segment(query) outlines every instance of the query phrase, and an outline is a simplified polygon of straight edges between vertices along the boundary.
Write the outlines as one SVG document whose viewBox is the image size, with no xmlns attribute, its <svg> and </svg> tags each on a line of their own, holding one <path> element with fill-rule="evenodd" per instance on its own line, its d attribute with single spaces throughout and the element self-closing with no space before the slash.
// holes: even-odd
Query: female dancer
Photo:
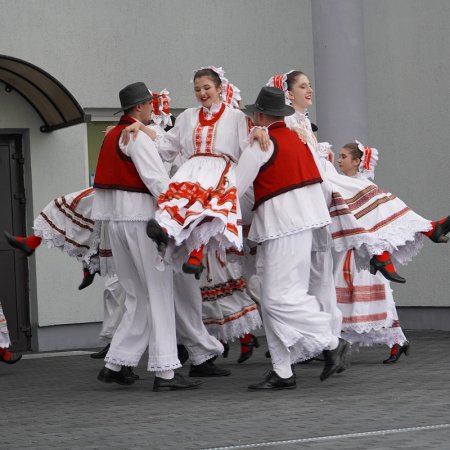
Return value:
<svg viewBox="0 0 450 450">
<path fill-rule="evenodd" d="M 203 271 L 203 252 L 208 255 L 205 266 L 209 266 L 202 280 L 203 320 L 210 333 L 224 342 L 242 336 L 242 347 L 241 362 L 247 359 L 258 344 L 256 338 L 248 333 L 262 324 L 256 304 L 244 292 L 245 284 L 239 263 L 231 262 L 231 253 L 242 252 L 242 234 L 240 205 L 237 199 L 235 181 L 235 164 L 246 145 L 249 132 L 247 117 L 238 108 L 238 90 L 228 83 L 221 68 L 209 67 L 196 71 L 194 78 L 195 95 L 201 106 L 188 109 L 178 116 L 175 126 L 162 138 L 154 141 L 163 159 L 171 160 L 181 152 L 185 161 L 172 178 L 168 190 L 160 196 L 155 220 L 149 222 L 148 233 L 161 250 L 169 243 L 170 256 L 176 269 L 182 266 L 184 272 L 195 274 L 198 279 Z M 140 129 L 154 138 L 153 134 L 137 123 L 126 128 L 130 133 Z M 190 253 L 187 261 L 185 251 Z"/>
<path fill-rule="evenodd" d="M 0 362 L 3 362 L 7 364 L 13 364 L 17 362 L 22 358 L 22 353 L 10 352 L 7 348 L 11 345 L 8 331 L 6 319 L 4 315 L 1 303 L 0 304 Z"/>
<path fill-rule="evenodd" d="M 313 92 L 308 77 L 301 71 L 291 71 L 283 75 L 278 75 L 270 79 L 268 85 L 278 87 L 285 92 L 286 102 L 292 103 L 295 113 L 285 119 L 288 126 L 298 132 L 300 137 L 305 141 L 317 158 L 323 157 L 321 165 L 323 177 L 331 184 L 331 196 L 330 213 L 333 219 L 331 229 L 335 250 L 341 252 L 353 248 L 357 268 L 365 268 L 369 260 L 372 273 L 379 271 L 390 281 L 404 283 L 406 280 L 397 274 L 391 260 L 391 257 L 402 264 L 409 262 L 419 251 L 422 245 L 422 234 L 428 237 L 435 242 L 448 242 L 449 238 L 445 235 L 450 231 L 450 216 L 434 222 L 423 218 L 414 212 L 396 196 L 383 191 L 370 181 L 348 177 L 338 174 L 334 167 L 327 159 L 329 153 L 327 149 L 323 150 L 316 140 L 311 128 L 311 123 L 306 113 L 306 108 L 311 105 Z"/>
<path fill-rule="evenodd" d="M 148 234 L 157 244 L 161 251 L 169 245 L 169 255 L 176 269 L 182 265 L 183 272 L 195 274 L 198 279 L 203 269 L 203 252 L 205 245 L 222 253 L 231 248 L 242 250 L 242 241 L 241 212 L 236 193 L 235 165 L 247 143 L 248 130 L 246 117 L 241 111 L 226 106 L 227 82 L 222 69 L 210 66 L 196 71 L 193 79 L 196 98 L 201 106 L 187 109 L 178 117 L 174 128 L 169 131 L 164 138 L 154 142 L 164 160 L 171 161 L 182 151 L 186 161 L 172 178 L 168 190 L 160 196 L 155 219 L 148 223 Z M 132 132 L 140 129 L 155 138 L 153 133 L 140 124 L 132 124 L 125 131 Z M 266 147 L 269 137 L 265 135 Z M 185 249 L 190 256 L 184 255 Z"/>
<path fill-rule="evenodd" d="M 378 344 L 386 344 L 391 350 L 390 355 L 382 363 L 395 363 L 403 353 L 407 355 L 410 346 L 400 326 L 391 288 L 388 280 L 378 274 L 373 275 L 367 270 L 357 271 L 355 263 L 353 249 L 346 252 L 340 253 L 335 266 L 335 278 L 338 306 L 343 313 L 342 337 L 354 345 L 361 346 L 372 346 Z M 379 156 L 376 149 L 365 147 L 358 143 L 348 143 L 340 151 L 338 162 L 340 170 L 345 176 L 360 179 L 374 176 L 374 169 Z"/>
<path fill-rule="evenodd" d="M 247 293 L 247 280 L 244 274 L 244 267 L 247 262 L 249 249 L 246 243 L 246 231 L 251 221 L 251 208 L 254 202 L 241 202 L 244 242 L 244 247 L 242 251 L 231 249 L 226 251 L 225 260 L 216 250 L 211 250 L 206 253 L 206 261 L 205 265 L 207 270 L 203 272 L 200 281 L 200 287 L 202 298 L 203 321 L 209 333 L 223 342 L 225 350 L 223 356 L 228 357 L 229 346 L 227 343 L 238 337 L 241 344 L 241 353 L 237 361 L 241 364 L 251 357 L 254 349 L 259 347 L 258 338 L 249 332 L 261 326 L 261 321 L 257 306 L 253 300 Z M 240 90 L 230 82 L 227 86 L 224 102 L 233 108 L 240 109 Z M 252 128 L 253 124 L 247 115 L 248 131 Z"/>
</svg>

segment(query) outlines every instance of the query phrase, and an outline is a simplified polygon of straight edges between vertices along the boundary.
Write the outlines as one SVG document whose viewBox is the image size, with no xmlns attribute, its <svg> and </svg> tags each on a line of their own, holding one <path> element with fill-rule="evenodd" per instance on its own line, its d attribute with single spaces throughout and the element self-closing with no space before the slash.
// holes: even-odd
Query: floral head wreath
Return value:
<svg viewBox="0 0 450 450">
<path fill-rule="evenodd" d="M 266 84 L 266 86 L 270 87 L 274 87 L 283 90 L 283 91 L 285 95 L 285 102 L 287 105 L 291 105 L 292 103 L 290 99 L 288 98 L 288 94 L 287 75 L 292 72 L 294 71 L 292 70 L 284 74 L 276 75 L 275 75 L 270 78 Z"/>
<path fill-rule="evenodd" d="M 236 95 L 240 97 L 235 100 L 241 100 L 239 93 L 239 89 L 232 85 L 231 91 L 230 91 L 228 87 L 230 84 L 228 80 L 224 75 L 226 75 L 222 67 L 208 66 L 206 67 L 201 67 L 194 71 L 194 75 L 200 70 L 209 69 L 215 72 L 219 77 L 221 81 L 221 100 L 228 105 L 235 107 L 240 107 L 234 105 L 233 94 L 230 96 L 230 101 L 226 101 L 228 96 L 227 91 L 231 92 L 233 89 L 237 89 Z"/>
<path fill-rule="evenodd" d="M 374 148 L 368 147 L 363 146 L 363 144 L 356 140 L 355 141 L 358 145 L 358 149 L 363 153 L 360 164 L 358 170 L 365 178 L 369 178 L 374 179 L 374 172 L 378 159 L 379 159 L 378 154 L 378 150 Z"/>
<path fill-rule="evenodd" d="M 152 121 L 157 125 L 164 129 L 168 126 L 172 126 L 172 121 L 170 113 L 170 101 L 169 92 L 167 89 L 163 89 L 159 94 L 152 92 L 153 100 L 153 108 Z"/>
</svg>

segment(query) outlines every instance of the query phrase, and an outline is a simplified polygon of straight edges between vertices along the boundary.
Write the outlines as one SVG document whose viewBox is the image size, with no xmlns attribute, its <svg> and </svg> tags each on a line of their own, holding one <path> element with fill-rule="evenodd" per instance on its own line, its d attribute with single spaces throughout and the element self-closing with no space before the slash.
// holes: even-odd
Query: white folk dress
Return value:
<svg viewBox="0 0 450 450">
<path fill-rule="evenodd" d="M 395 344 L 403 345 L 407 341 L 400 325 L 389 281 L 380 274 L 373 275 L 367 270 L 358 271 L 356 267 L 353 250 L 349 250 L 346 252 L 340 253 L 335 264 L 335 280 L 338 306 L 343 315 L 342 328 L 342 337 L 356 346 L 372 346 L 378 344 L 384 344 L 390 348 Z"/>
<path fill-rule="evenodd" d="M 330 207 L 330 214 L 332 218 L 331 231 L 335 250 L 340 253 L 353 248 L 355 252 L 356 263 L 359 268 L 366 268 L 372 255 L 378 255 L 385 251 L 389 252 L 394 260 L 402 264 L 408 263 L 420 250 L 423 244 L 423 236 L 421 232 L 429 231 L 432 227 L 431 222 L 415 213 L 398 197 L 382 190 L 370 180 L 362 177 L 354 178 L 339 174 L 331 163 L 322 158 L 322 173 L 331 186 L 332 192 Z M 297 112 L 286 118 L 287 125 L 291 128 L 299 127 L 308 133 L 308 145 L 313 152 L 320 156 L 319 146 L 311 128 L 311 123 L 305 114 Z"/>
<path fill-rule="evenodd" d="M 181 152 L 186 160 L 172 178 L 169 187 L 159 198 L 157 211 L 155 217 L 159 224 L 167 230 L 176 249 L 169 250 L 175 269 L 180 270 L 181 265 L 187 258 L 188 253 L 204 245 L 224 251 L 229 248 L 242 249 L 242 233 L 240 208 L 236 193 L 235 165 L 244 147 L 248 133 L 247 119 L 242 112 L 222 104 L 214 105 L 208 111 L 201 107 L 188 109 L 179 116 L 174 127 L 161 139 L 157 139 L 155 143 L 163 159 L 170 162 Z"/>
<path fill-rule="evenodd" d="M 0 304 L 0 348 L 5 348 L 9 347 L 11 343 L 10 340 L 6 319 L 4 315 L 1 303 Z"/>
<path fill-rule="evenodd" d="M 99 261 L 95 235 L 97 233 L 95 221 L 91 218 L 92 206 L 95 192 L 93 188 L 89 188 L 64 195 L 55 199 L 46 206 L 35 219 L 33 227 L 34 234 L 42 238 L 42 243 L 49 248 L 57 248 L 71 256 L 76 258 L 81 261 L 90 260 L 89 269 L 92 273 L 99 269 Z"/>
<path fill-rule="evenodd" d="M 224 259 L 217 250 L 210 249 L 206 256 L 206 269 L 203 273 L 200 281 L 202 300 L 202 311 L 203 321 L 209 333 L 224 342 L 238 338 L 262 326 L 262 322 L 257 305 L 247 292 L 247 281 L 243 274 L 244 251 L 228 250 Z"/>
</svg>

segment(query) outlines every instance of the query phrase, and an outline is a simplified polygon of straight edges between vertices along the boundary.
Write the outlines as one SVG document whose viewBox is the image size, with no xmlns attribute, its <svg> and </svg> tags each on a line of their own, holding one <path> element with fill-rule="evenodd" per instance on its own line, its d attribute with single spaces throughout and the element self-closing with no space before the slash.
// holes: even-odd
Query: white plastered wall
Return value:
<svg viewBox="0 0 450 450">
<path fill-rule="evenodd" d="M 448 193 L 450 166 L 449 144 L 450 140 L 449 114 L 450 96 L 449 80 L 450 76 L 450 36 L 448 29 L 450 18 L 450 3 L 446 0 L 430 0 L 426 2 L 418 0 L 380 0 L 374 1 L 364 0 L 364 19 L 369 115 L 369 143 L 380 150 L 380 160 L 376 172 L 376 182 L 382 187 L 395 193 L 416 211 L 425 217 L 435 219 L 450 214 L 450 198 Z M 406 267 L 398 267 L 399 272 L 408 279 L 405 286 L 395 287 L 395 296 L 398 306 L 450 306 L 450 283 L 449 278 L 450 246 L 433 244 L 428 239 L 420 256 Z"/>
</svg>

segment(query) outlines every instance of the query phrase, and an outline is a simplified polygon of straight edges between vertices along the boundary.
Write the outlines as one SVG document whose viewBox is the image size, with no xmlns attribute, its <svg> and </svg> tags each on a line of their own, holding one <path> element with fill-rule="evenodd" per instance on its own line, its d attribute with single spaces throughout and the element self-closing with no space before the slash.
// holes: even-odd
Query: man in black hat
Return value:
<svg viewBox="0 0 450 450">
<path fill-rule="evenodd" d="M 241 197 L 253 183 L 255 197 L 254 212 L 249 239 L 261 244 L 258 248 L 258 265 L 262 267 L 261 308 L 273 369 L 261 382 L 248 386 L 252 390 L 275 389 L 289 389 L 297 387 L 291 364 L 311 358 L 324 351 L 325 365 L 320 377 L 322 381 L 333 374 L 344 370 L 349 344 L 331 333 L 330 314 L 321 311 L 317 299 L 308 293 L 311 261 L 312 230 L 331 224 L 327 204 L 320 185 L 322 180 L 310 150 L 284 122 L 284 117 L 294 113 L 294 109 L 285 104 L 284 93 L 277 88 L 263 87 L 254 105 L 246 106 L 246 111 L 253 112 L 255 125 L 267 128 L 272 142 L 267 152 L 262 151 L 256 141 L 241 156 L 237 169 L 237 181 L 238 193 Z"/>
<path fill-rule="evenodd" d="M 124 315 L 114 335 L 105 359 L 106 364 L 97 377 L 102 382 L 130 385 L 135 382 L 124 367 L 135 367 L 148 347 L 148 370 L 156 373 L 153 390 L 170 389 L 189 389 L 197 387 L 200 383 L 186 379 L 173 371 L 181 365 L 177 356 L 172 278 L 171 266 L 164 266 L 153 243 L 146 235 L 146 224 L 155 214 L 155 200 L 168 186 L 169 178 L 152 140 L 144 133 L 139 133 L 125 144 L 121 139 L 121 132 L 127 126 L 137 121 L 146 125 L 150 124 L 152 109 L 152 94 L 143 82 L 138 82 L 127 86 L 119 92 L 122 115 L 118 124 L 105 137 L 100 151 L 94 183 L 96 190 L 92 211 L 92 219 L 102 221 L 108 234 L 113 256 L 113 261 L 119 281 L 126 294 Z"/>
</svg>

